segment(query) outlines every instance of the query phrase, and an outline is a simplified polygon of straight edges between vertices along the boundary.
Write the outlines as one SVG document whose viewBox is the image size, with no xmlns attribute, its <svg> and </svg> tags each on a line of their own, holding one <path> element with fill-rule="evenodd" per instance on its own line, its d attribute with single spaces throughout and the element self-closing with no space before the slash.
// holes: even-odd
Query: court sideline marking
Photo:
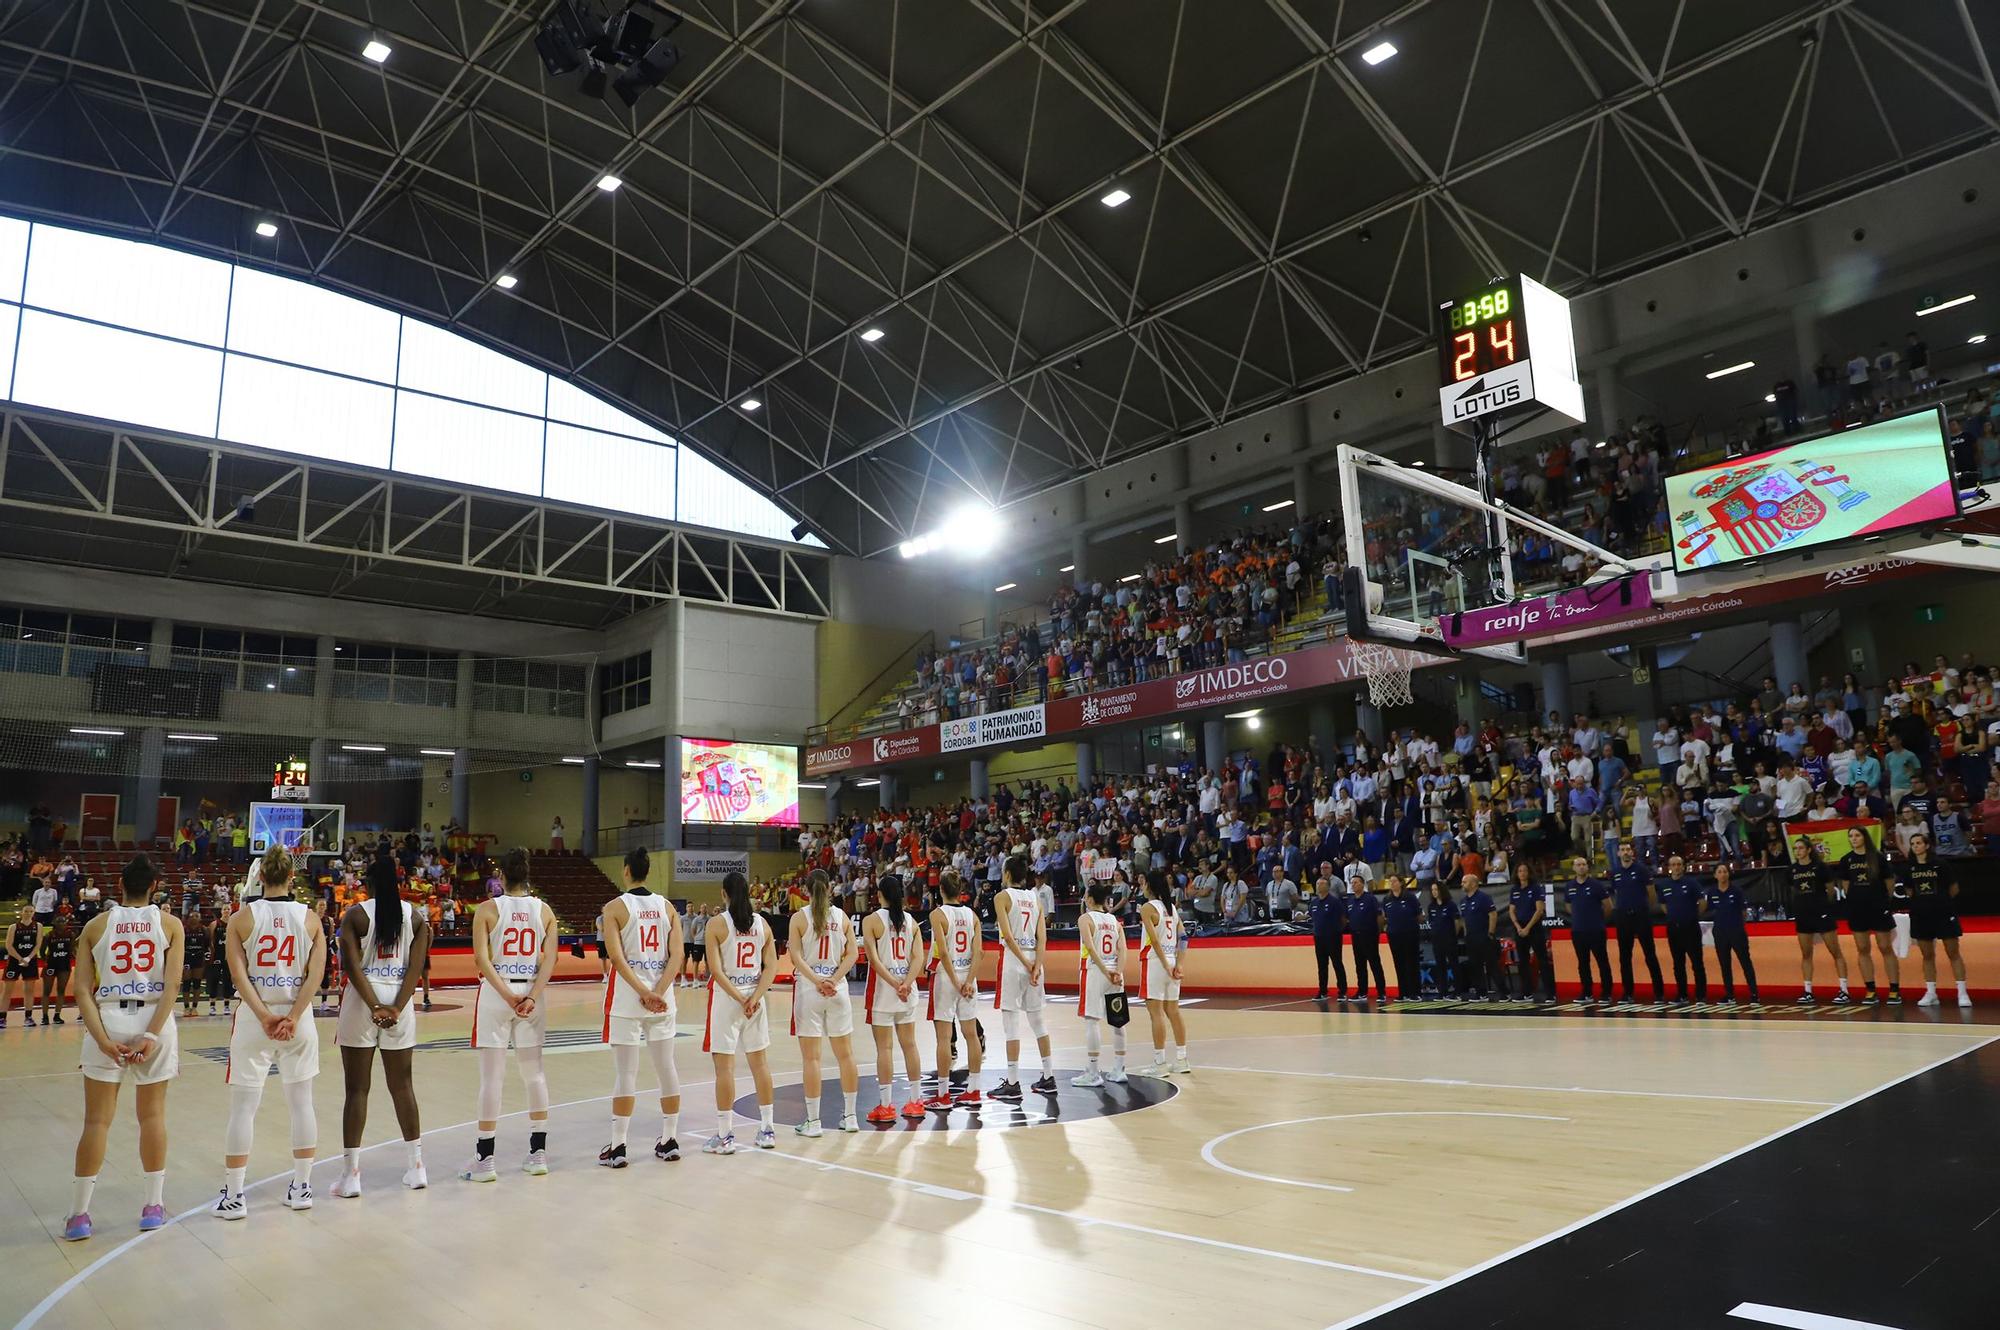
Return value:
<svg viewBox="0 0 2000 1330">
<path fill-rule="evenodd" d="M 1816 1313 L 1747 1302 L 1739 1304 L 1727 1314 L 1732 1317 L 1797 1330 L 1895 1330 L 1895 1328 L 1875 1323 Z"/>
<path fill-rule="evenodd" d="M 1443 1110 L 1425 1111 L 1406 1110 L 1326 1115 L 1269 1122 L 1236 1129 L 1214 1137 L 1201 1147 L 1200 1154 L 1204 1161 L 1222 1171 L 1253 1180 L 1351 1194 L 1355 1188 L 1343 1185 L 1320 1183 L 1255 1172 L 1234 1167 L 1219 1160 L 1214 1153 L 1216 1147 L 1233 1138 L 1255 1132 L 1279 1127 L 1326 1121 L 1376 1118 L 1444 1116 L 1517 1119 L 1568 1123 L 1574 1120 L 1566 1117 L 1486 1111 L 1459 1111 Z"/>
<path fill-rule="evenodd" d="M 889 1174 L 802 1155 L 756 1151 L 758 1157 L 796 1162 L 827 1171 L 844 1172 L 911 1189 L 921 1194 L 943 1199 L 1002 1205 L 1011 1209 L 1069 1220 L 1080 1228 L 1101 1227 L 1192 1244 L 1385 1279 L 1427 1288 L 1434 1282 L 1426 1278 L 1374 1268 L 1121 1221 L 1098 1218 L 1018 1200 L 971 1193 Z"/>
<path fill-rule="evenodd" d="M 1476 1081 L 1434 1077 L 1400 1077 L 1363 1074 L 1240 1067 L 1200 1064 L 1203 1070 L 1299 1077 L 1416 1084 L 1449 1087 L 1488 1088 L 1536 1092 L 1596 1094 L 1601 1095 L 1759 1103 L 1827 1107 L 1839 1102 L 1807 1099 L 1770 1098 L 1691 1092 L 1654 1091 L 1576 1086 L 1544 1086 Z"/>
<path fill-rule="evenodd" d="M 2000 1036 L 1990 1036 L 1975 1044 L 1947 1055 L 1687 1171 L 1538 1238 L 1533 1239 L 1417 1291 L 1334 1324 L 1327 1330 L 1350 1330 L 1431 1294 L 1471 1278 L 1517 1257 L 1561 1239 L 1589 1225 L 1862 1102 L 1999 1041 Z"/>
</svg>

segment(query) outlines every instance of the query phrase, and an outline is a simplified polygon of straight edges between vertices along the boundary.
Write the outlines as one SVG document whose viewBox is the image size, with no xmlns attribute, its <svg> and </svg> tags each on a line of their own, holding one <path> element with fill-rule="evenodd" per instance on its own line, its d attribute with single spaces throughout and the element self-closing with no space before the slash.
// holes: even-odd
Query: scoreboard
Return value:
<svg viewBox="0 0 2000 1330">
<path fill-rule="evenodd" d="M 1439 306 L 1438 342 L 1441 416 L 1445 425 L 1462 430 L 1487 430 L 1498 417 L 1512 418 L 1508 433 L 1517 437 L 1584 420 L 1568 299 L 1523 274 L 1495 280 Z"/>
</svg>

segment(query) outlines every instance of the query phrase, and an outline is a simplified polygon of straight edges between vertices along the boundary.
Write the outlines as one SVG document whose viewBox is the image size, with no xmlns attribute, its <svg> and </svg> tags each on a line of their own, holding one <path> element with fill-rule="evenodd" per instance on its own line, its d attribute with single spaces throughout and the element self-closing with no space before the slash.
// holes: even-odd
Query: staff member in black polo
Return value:
<svg viewBox="0 0 2000 1330">
<path fill-rule="evenodd" d="M 1656 882 L 1655 889 L 1666 914 L 1666 932 L 1677 989 L 1676 1001 L 1683 1004 L 1689 1001 L 1687 972 L 1691 963 L 1695 981 L 1694 1001 L 1706 1004 L 1707 978 L 1699 921 L 1704 895 L 1702 884 L 1687 873 L 1683 856 L 1674 853 L 1668 860 L 1666 876 Z"/>
<path fill-rule="evenodd" d="M 1502 991 L 1498 964 L 1497 945 L 1492 932 L 1494 906 L 1477 874 L 1466 873 L 1461 880 L 1463 895 L 1460 906 L 1466 961 L 1466 979 L 1474 996 L 1484 998 L 1490 993 L 1497 995 Z"/>
<path fill-rule="evenodd" d="M 1732 868 L 1726 861 L 1716 865 L 1714 884 L 1704 894 L 1704 905 L 1710 921 L 1724 989 L 1724 1003 L 1736 1003 L 1732 960 L 1740 958 L 1751 1004 L 1760 1004 L 1755 973 L 1748 944 L 1745 923 L 1746 898 L 1742 889 L 1732 884 Z"/>
<path fill-rule="evenodd" d="M 1623 1001 L 1628 1004 L 1636 1002 L 1633 951 L 1635 944 L 1641 947 L 1652 986 L 1652 1002 L 1657 1003 L 1662 1000 L 1664 986 L 1662 973 L 1654 943 L 1652 912 L 1656 900 L 1651 869 L 1637 862 L 1633 842 L 1629 839 L 1619 842 L 1618 863 L 1608 874 L 1614 902 L 1613 923 L 1618 936 Z"/>
<path fill-rule="evenodd" d="M 1369 975 L 1372 969 L 1378 1003 L 1387 1001 L 1386 979 L 1380 955 L 1381 906 L 1373 893 L 1358 876 L 1350 880 L 1352 891 L 1346 900 L 1348 925 L 1354 956 L 1356 985 L 1352 1000 L 1365 1001 Z"/>
<path fill-rule="evenodd" d="M 1309 916 L 1313 935 L 1318 981 L 1317 1001 L 1328 999 L 1327 980 L 1330 962 L 1336 982 L 1334 996 L 1336 1000 L 1346 1000 L 1347 978 L 1343 956 L 1342 933 L 1346 917 L 1345 900 L 1334 891 L 1334 880 L 1330 874 L 1322 874 L 1315 882 L 1314 893 L 1309 902 Z"/>
<path fill-rule="evenodd" d="M 1457 905 L 1451 898 L 1446 880 L 1434 878 L 1430 885 L 1430 897 L 1425 903 L 1426 919 L 1430 932 L 1434 956 L 1434 980 L 1436 994 L 1441 997 L 1462 989 L 1462 974 L 1459 962 L 1459 935 L 1461 928 Z"/>
<path fill-rule="evenodd" d="M 1578 965 L 1581 990 L 1580 1002 L 1594 1002 L 1591 968 L 1593 958 L 1601 974 L 1602 1001 L 1612 1002 L 1612 984 L 1606 932 L 1611 900 L 1610 890 L 1603 881 L 1590 875 L 1590 861 L 1581 855 L 1571 860 L 1572 879 L 1565 887 L 1564 896 L 1572 932 L 1572 943 Z"/>
<path fill-rule="evenodd" d="M 1544 998 L 1553 1002 L 1556 995 L 1555 978 L 1546 926 L 1544 892 L 1534 882 L 1530 866 L 1523 860 L 1515 865 L 1514 880 L 1510 891 L 1508 910 L 1517 934 L 1517 955 L 1520 967 L 1520 996 L 1524 999 L 1531 998 L 1529 967 L 1531 959 L 1536 968 Z"/>
<path fill-rule="evenodd" d="M 1398 982 L 1398 998 L 1405 1001 L 1417 998 L 1421 992 L 1421 969 L 1419 955 L 1419 930 L 1421 903 L 1399 875 L 1391 874 L 1388 879 L 1388 894 L 1380 901 L 1386 935 Z"/>
</svg>

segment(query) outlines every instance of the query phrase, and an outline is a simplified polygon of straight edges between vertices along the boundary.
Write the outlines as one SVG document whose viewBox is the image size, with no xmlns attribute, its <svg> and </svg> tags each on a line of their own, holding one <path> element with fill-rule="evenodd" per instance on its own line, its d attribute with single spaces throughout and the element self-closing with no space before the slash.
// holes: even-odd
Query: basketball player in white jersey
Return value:
<svg viewBox="0 0 2000 1330">
<path fill-rule="evenodd" d="M 326 961 L 326 941 L 318 915 L 289 892 L 293 863 L 286 847 L 274 843 L 260 861 L 262 894 L 231 916 L 221 942 L 239 1001 L 232 1018 L 226 1081 L 230 1089 L 230 1108 L 225 1133 L 225 1180 L 210 1213 L 221 1220 L 243 1220 L 248 1213 L 243 1193 L 258 1107 L 271 1066 L 277 1066 L 289 1109 L 294 1167 L 284 1203 L 293 1211 L 312 1208 L 311 1174 L 318 1136 L 311 1084 L 319 1071 L 319 1041 L 312 1008 Z"/>
<path fill-rule="evenodd" d="M 921 943 L 918 921 L 904 910 L 902 878 L 886 873 L 875 888 L 882 905 L 863 922 L 862 937 L 870 968 L 864 993 L 864 1012 L 876 1044 L 879 1103 L 866 1114 L 869 1123 L 894 1124 L 903 1084 L 895 1079 L 895 1044 L 900 1041 L 906 1071 L 909 1097 L 901 1106 L 902 1117 L 920 1120 L 926 1115 L 921 1098 L 922 1069 L 915 1036 L 918 980 L 917 956 Z"/>
<path fill-rule="evenodd" d="M 557 934 L 555 917 L 548 906 L 530 892 L 528 851 L 518 847 L 507 851 L 499 863 L 505 892 L 480 904 L 474 915 L 472 949 L 481 980 L 475 1004 L 472 1044 L 479 1059 L 478 1133 L 475 1159 L 459 1172 L 460 1179 L 476 1182 L 497 1181 L 496 1149 L 507 1049 L 512 1045 L 526 1091 L 530 1123 L 529 1150 L 521 1170 L 536 1177 L 548 1173 L 546 1152 L 549 1097 L 543 1059 L 547 1014 L 541 999 L 555 967 Z"/>
<path fill-rule="evenodd" d="M 963 902 L 966 887 L 956 871 L 948 869 L 941 874 L 938 891 L 942 903 L 931 912 L 933 947 L 928 1009 L 937 1035 L 937 1092 L 922 1101 L 923 1109 L 948 1112 L 955 1104 L 976 1107 L 983 1102 L 979 1086 L 983 1053 L 978 1027 L 977 962 L 983 943 L 977 914 Z M 951 1089 L 952 1039 L 955 1030 L 962 1033 L 967 1052 L 968 1074 L 966 1089 L 954 1096 Z"/>
<path fill-rule="evenodd" d="M 141 1161 L 147 1195 L 138 1224 L 143 1232 L 164 1227 L 163 1194 L 167 1153 L 165 1101 L 167 1087 L 178 1071 L 177 1029 L 173 1014 L 184 963 L 184 932 L 182 922 L 149 901 L 157 872 L 144 855 L 134 858 L 122 872 L 124 903 L 104 909 L 85 924 L 78 940 L 75 982 L 78 1013 L 85 1030 L 80 1061 L 84 1082 L 84 1122 L 75 1153 L 73 1199 L 63 1236 L 72 1242 L 88 1239 L 94 1231 L 90 1208 L 121 1086 L 129 1080 L 136 1086 Z"/>
<path fill-rule="evenodd" d="M 830 1043 L 836 1060 L 843 1101 L 840 1131 L 857 1132 L 860 1124 L 857 1115 L 858 1076 L 852 1050 L 853 1014 L 846 979 L 860 953 L 851 921 L 844 911 L 831 903 L 830 879 L 824 871 L 816 870 L 809 877 L 809 905 L 793 914 L 789 927 L 788 951 L 794 966 L 792 1031 L 799 1041 L 806 1116 L 794 1130 L 808 1139 L 822 1136 L 819 1111 L 824 1089 L 819 1056 L 822 1037 Z"/>
<path fill-rule="evenodd" d="M 605 905 L 603 935 L 610 967 L 602 1038 L 612 1049 L 614 1076 L 611 1141 L 599 1154 L 599 1165 L 614 1169 L 627 1167 L 627 1141 L 636 1104 L 641 1048 L 650 1056 L 657 1081 L 662 1122 L 653 1151 L 656 1158 L 669 1163 L 681 1158 L 677 1136 L 681 1094 L 672 1041 L 676 1032 L 675 984 L 685 957 L 682 922 L 672 903 L 649 889 L 650 856 L 643 846 L 628 852 L 621 872 L 626 892 Z"/>
<path fill-rule="evenodd" d="M 1110 884 L 1098 879 L 1087 888 L 1087 908 L 1079 918 L 1080 965 L 1078 1014 L 1086 1024 L 1087 1071 L 1070 1079 L 1073 1086 L 1086 1087 L 1125 1082 L 1126 1031 L 1122 1025 L 1112 1029 L 1113 1063 L 1111 1071 L 1100 1073 L 1101 1027 L 1105 1023 L 1107 995 L 1124 992 L 1125 932 L 1122 922 L 1109 911 Z"/>
<path fill-rule="evenodd" d="M 997 930 L 1004 949 L 999 970 L 994 1005 L 1001 1013 L 1006 1042 L 1007 1076 L 991 1093 L 994 1098 L 1017 1100 L 1023 1096 L 1018 1077 L 1022 1023 L 1036 1036 L 1043 1075 L 1030 1087 L 1038 1094 L 1054 1094 L 1057 1089 L 1052 1067 L 1051 1042 L 1045 1023 L 1045 990 L 1046 918 L 1024 855 L 1009 855 L 1003 863 L 1003 888 L 996 893 L 994 905 Z"/>
<path fill-rule="evenodd" d="M 366 873 L 371 898 L 349 908 L 339 924 L 339 954 L 347 979 L 335 1032 L 344 1071 L 343 1137 L 344 1170 L 333 1194 L 347 1199 L 361 1196 L 360 1156 L 367 1120 L 373 1065 L 378 1050 L 407 1153 L 402 1185 L 415 1190 L 428 1186 L 422 1157 L 420 1117 L 412 1076 L 416 1027 L 413 998 L 427 965 L 430 931 L 426 913 L 401 899 L 392 858 L 379 852 Z"/>
<path fill-rule="evenodd" d="M 734 870 L 725 876 L 722 887 L 726 908 L 708 921 L 705 943 L 709 966 L 708 1003 L 703 1049 L 713 1055 L 717 1132 L 702 1146 L 704 1153 L 727 1155 L 737 1152 L 734 1134 L 734 1058 L 740 1051 L 749 1063 L 759 1105 L 760 1123 L 754 1142 L 759 1149 L 775 1149 L 774 1093 L 766 1055 L 769 1044 L 767 993 L 776 976 L 777 956 L 769 925 L 753 912 L 748 879 Z"/>
<path fill-rule="evenodd" d="M 1145 898 L 1141 911 L 1143 943 L 1141 957 L 1141 995 L 1147 1003 L 1156 1055 L 1152 1065 L 1134 1070 L 1136 1074 L 1153 1077 L 1193 1073 L 1187 1058 L 1187 1039 L 1180 1009 L 1182 921 L 1172 901 L 1168 877 L 1157 869 L 1144 874 Z M 1165 1040 L 1169 1024 L 1175 1037 L 1175 1063 L 1168 1064 Z"/>
</svg>

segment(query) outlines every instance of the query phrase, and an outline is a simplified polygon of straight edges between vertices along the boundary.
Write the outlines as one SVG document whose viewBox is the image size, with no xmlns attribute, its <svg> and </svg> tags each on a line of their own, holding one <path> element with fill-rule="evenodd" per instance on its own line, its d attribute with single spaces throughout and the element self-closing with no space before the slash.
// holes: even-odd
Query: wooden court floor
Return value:
<svg viewBox="0 0 2000 1330">
<path fill-rule="evenodd" d="M 199 1053 L 226 1044 L 227 1017 L 182 1023 L 182 1074 L 170 1094 L 169 1228 L 141 1237 L 134 1226 L 142 1197 L 128 1093 L 94 1205 L 99 1236 L 81 1245 L 61 1243 L 79 1104 L 78 1028 L 0 1031 L 0 1325 L 58 1327 L 349 1327 L 357 1322 L 478 1330 L 535 1324 L 811 1324 L 817 1327 L 1226 1325 L 1323 1329 L 1429 1288 L 1986 1043 L 2000 1026 L 1488 1018 L 1188 1007 L 1194 1073 L 1167 1102 L 1119 1115 L 1049 1125 L 796 1138 L 781 1125 L 778 1150 L 713 1159 L 696 1151 L 712 1120 L 711 1065 L 700 1049 L 701 993 L 681 993 L 684 1161 L 661 1165 L 649 1156 L 654 1107 L 644 1078 L 627 1171 L 593 1165 L 607 1134 L 610 1055 L 582 1035 L 600 1022 L 601 988 L 576 984 L 552 991 L 551 1027 L 579 1041 L 550 1052 L 553 1172 L 537 1179 L 512 1171 L 526 1145 L 521 1087 L 509 1082 L 497 1186 L 460 1184 L 453 1174 L 471 1151 L 477 1067 L 469 1051 L 421 1050 L 416 1065 L 431 1188 L 407 1193 L 389 1099 L 377 1080 L 361 1200 L 334 1199 L 342 1082 L 327 1020 L 317 1096 L 322 1156 L 314 1211 L 295 1215 L 280 1206 L 289 1153 L 283 1096 L 266 1094 L 252 1166 L 249 1221 L 225 1225 L 202 1212 L 219 1184 L 226 1097 L 221 1064 Z M 462 1039 L 470 1025 L 469 993 L 454 989 L 420 1023 L 422 1040 Z M 1058 1067 L 1081 1068 L 1081 1031 L 1072 1010 L 1050 1003 Z M 796 1045 L 781 1036 L 771 1051 L 780 1084 L 797 1078 Z M 788 997 L 777 993 L 771 1023 L 782 1032 Z"/>
</svg>

